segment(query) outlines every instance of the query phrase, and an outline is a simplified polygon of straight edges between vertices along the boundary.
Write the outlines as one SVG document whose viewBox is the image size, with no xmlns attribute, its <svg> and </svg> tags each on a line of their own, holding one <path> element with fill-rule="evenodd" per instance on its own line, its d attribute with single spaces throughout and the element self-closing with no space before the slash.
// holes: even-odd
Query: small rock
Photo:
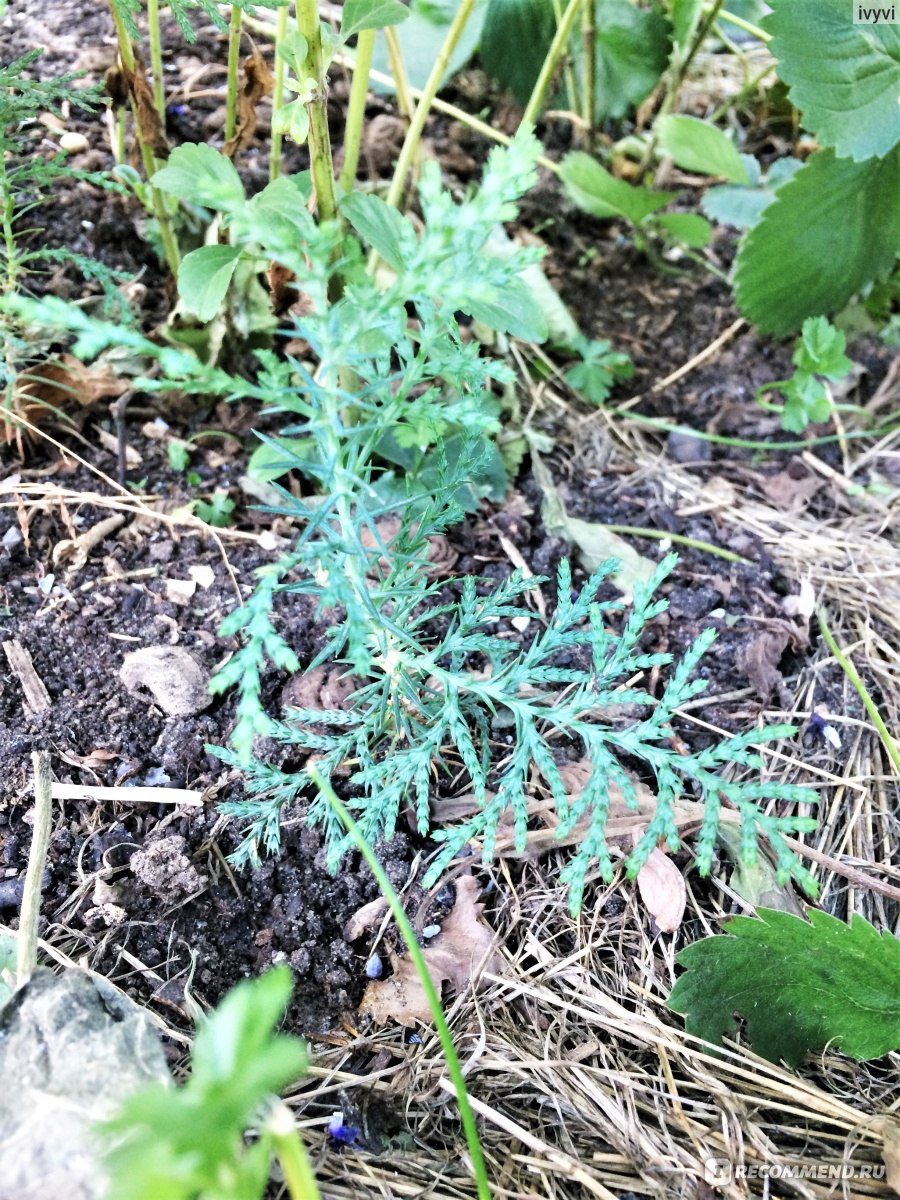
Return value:
<svg viewBox="0 0 900 1200">
<path fill-rule="evenodd" d="M 89 146 L 89 141 L 84 135 L 73 131 L 67 131 L 60 136 L 59 141 L 60 146 L 69 153 L 79 153 L 88 150 Z"/>
<path fill-rule="evenodd" d="M 179 835 L 171 835 L 147 844 L 144 848 L 132 854 L 129 864 L 132 873 L 154 894 L 175 903 L 201 890 L 205 881 L 185 853 L 186 843 L 184 838 Z"/>
<path fill-rule="evenodd" d="M 143 648 L 127 655 L 120 670 L 120 679 L 128 691 L 138 698 L 154 702 L 170 716 L 188 716 L 198 714 L 212 703 L 208 688 L 209 674 L 186 650 L 177 646 L 152 646 Z"/>
</svg>

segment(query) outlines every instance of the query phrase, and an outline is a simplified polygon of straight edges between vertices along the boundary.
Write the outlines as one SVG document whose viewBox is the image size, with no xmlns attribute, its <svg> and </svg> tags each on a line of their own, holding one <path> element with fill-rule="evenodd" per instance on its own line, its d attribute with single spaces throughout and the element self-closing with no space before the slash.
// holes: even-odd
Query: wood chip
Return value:
<svg viewBox="0 0 900 1200">
<path fill-rule="evenodd" d="M 24 695 L 24 705 L 28 715 L 35 716 L 49 709 L 52 705 L 51 699 L 42 681 L 36 671 L 29 651 L 19 640 L 3 641 L 3 648 L 11 669 L 21 685 Z"/>
</svg>

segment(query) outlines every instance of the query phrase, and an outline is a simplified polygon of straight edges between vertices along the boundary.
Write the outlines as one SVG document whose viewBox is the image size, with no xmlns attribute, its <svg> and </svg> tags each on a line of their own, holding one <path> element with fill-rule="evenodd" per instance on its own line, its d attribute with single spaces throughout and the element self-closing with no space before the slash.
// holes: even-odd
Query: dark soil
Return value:
<svg viewBox="0 0 900 1200">
<path fill-rule="evenodd" d="M 351 914 L 377 894 L 375 883 L 352 855 L 334 878 L 325 871 L 319 836 L 304 826 L 301 811 L 286 814 L 283 855 L 237 877 L 225 865 L 240 833 L 217 815 L 216 803 L 240 797 L 241 781 L 204 747 L 226 744 L 235 713 L 233 696 L 218 697 L 193 716 L 167 716 L 156 703 L 131 695 L 119 678 L 124 656 L 137 647 L 174 644 L 211 672 L 235 646 L 218 628 L 237 600 L 223 557 L 213 540 L 131 517 L 77 568 L 54 566 L 53 547 L 110 515 L 107 509 L 55 502 L 28 508 L 27 541 L 8 493 L 0 514 L 0 638 L 25 647 L 52 703 L 41 715 L 29 716 L 18 678 L 0 656 L 0 767 L 5 783 L 0 819 L 0 907 L 13 925 L 29 843 L 30 751 L 48 748 L 57 780 L 80 784 L 164 784 L 205 792 L 205 804 L 191 808 L 68 801 L 52 841 L 43 913 L 72 953 L 178 1023 L 188 989 L 212 1005 L 232 984 L 278 960 L 295 969 L 294 1027 L 320 1033 L 354 1012 L 365 983 L 366 946 L 348 946 L 342 931 Z M 569 512 L 585 519 L 665 530 L 717 545 L 750 559 L 745 566 L 687 549 L 665 590 L 671 607 L 647 634 L 647 645 L 679 655 L 711 624 L 720 636 L 701 667 L 712 698 L 697 714 L 716 725 L 742 729 L 790 694 L 785 681 L 810 659 L 811 645 L 784 621 L 783 597 L 796 589 L 751 537 L 708 516 L 674 513 L 657 481 L 609 472 L 587 438 L 556 428 L 559 452 L 551 462 Z M 539 227 L 551 250 L 547 270 L 587 335 L 607 338 L 634 358 L 636 375 L 616 398 L 647 392 L 656 381 L 706 347 L 735 318 L 725 286 L 696 268 L 677 277 L 662 276 L 607 226 L 569 213 L 548 179 L 524 207 L 523 224 Z M 787 374 L 790 350 L 743 331 L 712 361 L 634 410 L 722 436 L 779 441 L 778 426 L 752 403 L 758 385 Z M 169 304 L 163 271 L 142 236 L 144 222 L 135 202 L 86 183 L 63 189 L 39 217 L 49 244 L 69 246 L 141 280 L 143 315 L 151 325 Z M 143 436 L 139 397 L 128 417 L 128 442 L 144 459 L 128 476 L 173 507 L 217 486 L 231 489 L 239 530 L 253 532 L 263 520 L 239 489 L 255 414 L 181 407 L 164 413 L 173 434 L 184 438 L 204 426 L 226 427 L 233 439 L 227 455 L 198 454 L 192 463 L 202 480 L 193 490 L 168 463 L 162 441 Z M 37 69 L 46 74 L 81 66 L 97 78 L 113 56 L 112 26 L 106 11 L 24 1 L 3 27 L 4 57 L 11 58 L 38 43 L 49 47 Z M 487 507 L 453 535 L 460 568 L 499 576 L 513 569 L 495 533 L 502 529 L 535 572 L 552 573 L 566 546 L 548 537 L 539 520 L 540 493 L 528 475 L 518 481 L 525 515 L 513 521 Z M 754 450 L 672 435 L 660 450 L 699 473 L 718 474 L 759 495 L 769 476 L 806 470 L 789 450 L 756 462 Z M 69 490 L 104 491 L 103 483 L 41 444 L 30 449 L 24 465 L 11 444 L 3 448 L 2 478 L 25 482 L 48 476 Z M 172 106 L 172 140 L 216 140 L 222 98 L 206 96 Z M 207 28 L 192 48 L 170 23 L 165 34 L 177 48 L 173 95 L 193 70 L 213 65 L 204 88 L 224 61 L 219 36 Z M 442 122 L 432 129 L 432 141 L 453 179 L 465 181 L 477 167 L 485 148 Z M 282 631 L 305 664 L 318 650 L 320 628 L 309 604 L 297 600 L 281 609 Z M 102 471 L 115 474 L 114 456 L 98 446 L 97 430 L 113 431 L 108 409 L 100 405 L 81 417 L 81 439 L 71 445 Z M 225 540 L 228 559 L 244 597 L 252 590 L 254 568 L 272 559 L 255 541 Z M 403 834 L 380 851 L 394 884 L 405 887 L 419 844 Z M 111 166 L 100 121 L 77 123 L 92 144 L 72 165 L 91 171 Z M 857 350 L 867 364 L 860 403 L 873 393 L 887 360 L 873 343 Z M 69 268 L 35 285 L 72 299 L 87 285 Z M 261 139 L 239 162 L 250 187 L 264 182 L 265 146 Z M 747 646 L 768 636 L 776 639 L 768 686 Z M 187 581 L 203 566 L 212 572 L 213 583 L 174 600 L 170 581 Z M 274 673 L 264 681 L 264 700 L 275 712 L 285 678 Z M 659 543 L 631 538 L 639 552 L 655 559 Z M 707 736 L 686 725 L 678 734 L 699 746 Z M 725 264 L 734 246 L 724 237 L 714 251 Z M 370 116 L 389 115 L 387 105 L 374 100 Z M 365 170 L 383 170 L 374 147 Z M 827 514 L 828 493 L 810 500 Z M 739 704 L 715 698 L 743 690 Z M 337 130 L 341 91 L 335 88 Z"/>
</svg>

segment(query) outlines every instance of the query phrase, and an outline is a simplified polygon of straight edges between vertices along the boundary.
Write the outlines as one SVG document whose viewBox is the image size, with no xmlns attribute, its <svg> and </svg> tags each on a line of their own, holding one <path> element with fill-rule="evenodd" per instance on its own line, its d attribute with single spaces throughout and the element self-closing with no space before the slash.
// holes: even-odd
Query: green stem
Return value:
<svg viewBox="0 0 900 1200">
<path fill-rule="evenodd" d="M 153 92 L 157 110 L 164 127 L 165 123 L 165 93 L 163 79 L 163 68 L 161 39 L 159 19 L 159 0 L 147 0 L 147 17 L 150 47 L 151 68 L 153 79 Z"/>
<path fill-rule="evenodd" d="M 686 77 L 690 66 L 721 10 L 724 0 L 716 0 L 709 9 L 705 10 L 696 28 L 686 53 L 675 63 L 664 97 L 654 120 L 654 124 L 638 169 L 637 180 L 641 182 L 655 155 L 658 139 L 658 122 L 660 118 L 669 114 L 673 109 L 681 87 Z"/>
<path fill-rule="evenodd" d="M 339 182 L 344 191 L 348 193 L 353 190 L 358 165 L 369 83 L 369 73 L 371 69 L 375 40 L 375 29 L 361 31 L 358 36 L 355 67 L 348 104 L 344 140 L 344 159 Z"/>
<path fill-rule="evenodd" d="M 6 279 L 4 289 L 11 292 L 16 288 L 19 266 L 13 225 L 15 213 L 15 203 L 4 156 L 0 153 L 0 202 L 2 202 L 2 228 L 6 259 L 5 268 Z"/>
<path fill-rule="evenodd" d="M 391 26 L 383 30 L 388 50 L 389 62 L 391 77 L 396 95 L 398 107 L 402 115 L 408 120 L 412 120 L 415 108 L 412 90 L 410 86 L 402 51 L 395 27 Z"/>
<path fill-rule="evenodd" d="M 309 144 L 311 171 L 316 193 L 317 208 L 320 221 L 331 221 L 338 217 L 331 144 L 327 118 L 327 85 L 317 0 L 297 0 L 297 24 L 299 33 L 305 38 L 308 47 L 305 67 L 310 77 L 315 80 L 315 92 L 308 105 L 310 123 Z"/>
<path fill-rule="evenodd" d="M 735 553 L 706 542 L 686 536 L 652 528 L 616 524 L 600 523 L 602 527 L 614 533 L 660 540 L 667 540 L 678 544 L 687 546 L 728 561 L 748 565 L 753 565 L 751 561 Z"/>
<path fill-rule="evenodd" d="M 629 420 L 641 425 L 669 433 L 685 434 L 695 438 L 717 444 L 770 452 L 789 450 L 805 450 L 817 445 L 830 444 L 848 439 L 863 437 L 880 437 L 897 431 L 899 425 L 890 423 L 870 430 L 855 430 L 842 434 L 828 435 L 802 440 L 770 442 L 733 438 L 714 434 L 620 409 L 607 410 L 613 416 Z"/>
<path fill-rule="evenodd" d="M 575 112 L 578 108 L 578 87 L 574 69 L 570 55 L 567 54 L 563 69 L 563 74 L 565 102 L 569 110 Z M 560 0 L 552 0 L 553 14 L 557 27 L 562 20 L 563 12 Z"/>
<path fill-rule="evenodd" d="M 753 24 L 726 10 L 721 9 L 718 14 L 718 19 L 723 20 L 749 33 L 763 43 L 768 44 L 771 40 L 771 35 L 767 33 L 758 26 Z"/>
<path fill-rule="evenodd" d="M 432 979 L 426 961 L 402 904 L 387 875 L 350 814 L 333 790 L 313 766 L 306 769 L 310 778 L 337 816 L 373 873 L 390 908 L 420 979 L 437 1031 L 449 1074 L 455 1088 L 473 1171 L 476 1181 L 479 1200 L 491 1200 L 491 1191 L 474 1115 L 470 1106 L 464 1077 L 442 1006 L 440 997 Z"/>
<path fill-rule="evenodd" d="M 420 141 L 432 103 L 439 89 L 458 41 L 475 6 L 476 0 L 460 0 L 460 4 L 424 88 L 402 147 L 386 199 L 391 206 L 398 207 L 402 199 L 407 177 Z"/>
<path fill-rule="evenodd" d="M 283 1172 L 291 1200 L 321 1200 L 321 1193 L 305 1146 L 296 1128 L 290 1110 L 280 1101 L 275 1107 L 266 1124 L 266 1129 L 272 1140 L 273 1148 Z"/>
<path fill-rule="evenodd" d="M 521 123 L 523 127 L 531 127 L 535 125 L 544 101 L 545 95 L 556 69 L 559 60 L 567 44 L 583 0 L 570 0 L 559 23 L 554 37 L 523 115 Z"/>
<path fill-rule="evenodd" d="M 287 32 L 288 6 L 284 5 L 278 8 L 276 17 L 274 75 L 272 102 L 273 117 L 281 107 L 284 99 L 286 63 L 278 51 L 285 39 Z M 276 180 L 280 174 L 283 133 L 281 129 L 275 130 L 273 120 L 273 128 L 271 134 L 269 165 L 269 173 L 270 181 Z"/>
<path fill-rule="evenodd" d="M 35 802 L 32 836 L 20 913 L 19 930 L 17 940 L 17 961 L 16 978 L 17 986 L 21 987 L 31 976 L 37 964 L 38 925 L 40 912 L 43 874 L 50 840 L 52 823 L 52 800 L 49 755 L 46 751 L 32 752 Z"/>
<path fill-rule="evenodd" d="M 582 100 L 582 116 L 586 127 L 585 144 L 588 151 L 593 152 L 595 137 L 597 79 L 596 74 L 596 23 L 595 0 L 583 0 L 582 13 L 582 31 L 584 74 L 584 82 Z"/>
<path fill-rule="evenodd" d="M 830 650 L 855 689 L 878 732 L 887 753 L 896 771 L 900 776 L 900 748 L 890 733 L 871 695 L 850 659 L 844 653 L 836 642 L 828 624 L 825 607 L 819 607 L 816 614 L 822 634 Z"/>
<path fill-rule="evenodd" d="M 226 143 L 235 135 L 237 121 L 237 101 L 242 19 L 242 10 L 236 5 L 232 5 L 231 9 L 228 38 L 227 83 L 225 137 Z"/>
</svg>

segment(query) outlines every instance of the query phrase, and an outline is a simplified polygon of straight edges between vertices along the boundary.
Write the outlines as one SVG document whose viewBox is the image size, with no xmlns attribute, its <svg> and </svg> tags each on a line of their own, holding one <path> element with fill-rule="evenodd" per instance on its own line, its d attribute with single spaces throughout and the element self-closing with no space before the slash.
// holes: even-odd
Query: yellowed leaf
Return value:
<svg viewBox="0 0 900 1200">
<path fill-rule="evenodd" d="M 639 872 L 636 881 L 641 898 L 661 931 L 669 933 L 677 931 L 683 918 L 686 904 L 686 888 L 683 876 L 671 858 L 657 848 L 652 851 L 648 860 Z"/>
</svg>

